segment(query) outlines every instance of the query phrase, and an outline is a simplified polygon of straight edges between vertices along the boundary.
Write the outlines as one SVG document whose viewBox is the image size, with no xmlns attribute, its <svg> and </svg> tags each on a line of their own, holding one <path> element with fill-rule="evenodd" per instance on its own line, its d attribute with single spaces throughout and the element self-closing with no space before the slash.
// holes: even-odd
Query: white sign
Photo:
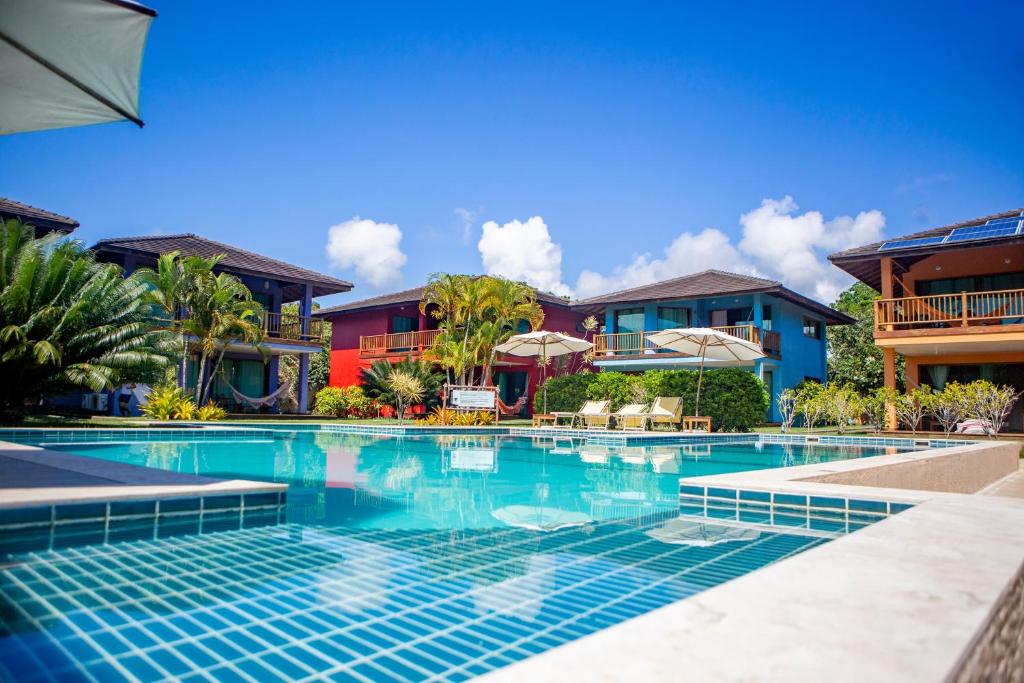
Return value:
<svg viewBox="0 0 1024 683">
<path fill-rule="evenodd" d="M 451 402 L 453 406 L 461 408 L 485 409 L 492 410 L 495 408 L 495 392 L 487 390 L 486 391 L 476 390 L 453 390 L 451 393 Z"/>
<path fill-rule="evenodd" d="M 493 472 L 497 470 L 496 454 L 493 449 L 453 449 L 451 452 L 450 465 L 451 469 L 456 470 L 486 472 Z"/>
</svg>

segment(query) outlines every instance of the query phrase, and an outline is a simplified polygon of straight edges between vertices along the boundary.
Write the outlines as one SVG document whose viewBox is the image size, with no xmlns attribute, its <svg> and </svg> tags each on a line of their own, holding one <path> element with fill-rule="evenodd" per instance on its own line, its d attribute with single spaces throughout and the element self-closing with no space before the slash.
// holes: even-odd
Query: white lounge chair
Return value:
<svg viewBox="0 0 1024 683">
<path fill-rule="evenodd" d="M 645 405 L 636 403 L 623 405 L 615 414 L 617 426 L 624 431 L 646 431 L 649 420 L 649 415 Z"/>
<path fill-rule="evenodd" d="M 648 411 L 650 427 L 653 429 L 659 425 L 667 425 L 671 428 L 680 429 L 682 422 L 682 402 L 680 397 L 657 397 L 653 403 L 650 410 Z"/>
<path fill-rule="evenodd" d="M 569 427 L 575 426 L 578 420 L 584 428 L 607 428 L 610 420 L 608 409 L 609 401 L 586 401 L 578 412 L 551 412 L 557 427 L 559 419 L 569 418 Z"/>
</svg>

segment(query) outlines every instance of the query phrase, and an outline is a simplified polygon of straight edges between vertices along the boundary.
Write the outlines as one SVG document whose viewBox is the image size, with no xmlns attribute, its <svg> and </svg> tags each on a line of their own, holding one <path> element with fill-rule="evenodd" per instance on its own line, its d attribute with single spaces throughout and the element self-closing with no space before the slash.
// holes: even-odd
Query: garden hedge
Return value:
<svg viewBox="0 0 1024 683">
<path fill-rule="evenodd" d="M 577 411 L 585 400 L 611 400 L 611 410 L 645 397 L 648 402 L 659 396 L 678 396 L 683 399 L 684 415 L 694 415 L 698 374 L 697 370 L 654 370 L 633 374 L 614 372 L 589 373 L 552 378 L 548 382 L 548 411 Z M 769 404 L 768 394 L 761 380 L 750 371 L 736 368 L 705 369 L 701 393 L 700 415 L 711 416 L 714 430 L 734 432 L 748 431 L 764 421 Z M 535 412 L 541 412 L 542 394 L 539 390 L 534 401 Z"/>
</svg>

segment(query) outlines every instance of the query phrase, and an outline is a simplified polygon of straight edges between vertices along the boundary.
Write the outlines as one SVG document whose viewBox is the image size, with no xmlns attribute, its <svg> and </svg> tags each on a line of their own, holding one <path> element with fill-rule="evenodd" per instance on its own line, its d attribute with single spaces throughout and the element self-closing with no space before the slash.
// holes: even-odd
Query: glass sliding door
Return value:
<svg viewBox="0 0 1024 683">
<path fill-rule="evenodd" d="M 643 341 L 644 325 L 644 308 L 631 308 L 615 311 L 615 328 L 616 336 L 612 338 L 614 342 L 611 349 L 620 354 L 637 354 L 642 352 L 644 347 Z"/>
</svg>

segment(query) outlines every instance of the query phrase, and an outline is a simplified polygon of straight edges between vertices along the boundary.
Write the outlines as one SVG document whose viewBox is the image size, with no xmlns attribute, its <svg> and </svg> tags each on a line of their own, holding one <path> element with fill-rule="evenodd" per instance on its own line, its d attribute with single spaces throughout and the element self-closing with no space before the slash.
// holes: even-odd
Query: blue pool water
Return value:
<svg viewBox="0 0 1024 683">
<path fill-rule="evenodd" d="M 600 446 L 581 441 L 488 436 L 387 437 L 286 430 L 237 437 L 82 434 L 18 438 L 57 450 L 188 473 L 289 483 L 284 519 L 202 533 L 163 533 L 163 526 L 140 526 L 140 533 L 111 536 L 108 529 L 93 543 L 54 543 L 52 529 L 22 529 L 19 534 L 50 534 L 49 544 L 28 543 L 8 554 L 0 567 L 0 676 L 4 680 L 207 680 L 230 681 L 307 680 L 370 681 L 463 680 L 509 664 L 719 584 L 828 540 L 827 534 L 765 528 L 679 515 L 678 478 L 880 454 L 878 449 L 748 443 L 706 445 Z"/>
</svg>

